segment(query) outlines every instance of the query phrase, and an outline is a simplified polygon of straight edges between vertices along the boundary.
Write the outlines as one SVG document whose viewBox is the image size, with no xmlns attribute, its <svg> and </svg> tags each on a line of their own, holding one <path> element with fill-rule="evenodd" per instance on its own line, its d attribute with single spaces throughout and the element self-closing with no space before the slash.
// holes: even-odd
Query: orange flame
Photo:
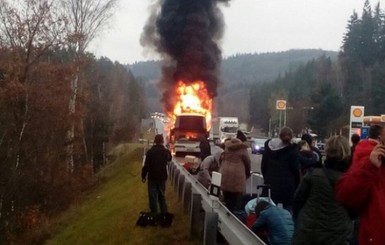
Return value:
<svg viewBox="0 0 385 245">
<path fill-rule="evenodd" d="M 209 95 L 206 87 L 204 81 L 197 81 L 191 84 L 187 85 L 182 81 L 179 81 L 176 88 L 176 101 L 173 112 L 172 118 L 175 119 L 175 116 L 185 113 L 192 113 L 199 114 L 205 116 L 208 129 L 210 128 L 212 114 L 211 116 L 212 106 L 212 99 Z"/>
</svg>

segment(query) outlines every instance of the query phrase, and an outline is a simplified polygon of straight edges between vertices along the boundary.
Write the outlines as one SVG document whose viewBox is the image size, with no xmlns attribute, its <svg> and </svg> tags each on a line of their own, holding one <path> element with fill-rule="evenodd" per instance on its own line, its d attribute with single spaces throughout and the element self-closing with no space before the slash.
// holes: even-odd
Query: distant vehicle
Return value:
<svg viewBox="0 0 385 245">
<path fill-rule="evenodd" d="M 210 132 L 210 137 L 216 145 L 217 144 L 223 143 L 226 138 L 232 138 L 236 137 L 237 130 L 239 129 L 239 125 L 238 118 L 236 117 L 217 117 L 212 119 L 212 124 Z"/>
<path fill-rule="evenodd" d="M 200 153 L 200 147 L 199 149 L 200 140 L 204 137 L 208 138 L 208 135 L 205 117 L 202 115 L 194 114 L 182 114 L 176 116 L 175 124 L 173 128 L 170 133 L 170 143 L 171 147 L 175 154 L 182 153 Z"/>
<path fill-rule="evenodd" d="M 265 149 L 264 145 L 265 143 L 268 139 L 264 138 L 250 138 L 252 139 L 248 140 L 251 148 L 252 153 L 255 154 L 263 154 Z"/>
</svg>

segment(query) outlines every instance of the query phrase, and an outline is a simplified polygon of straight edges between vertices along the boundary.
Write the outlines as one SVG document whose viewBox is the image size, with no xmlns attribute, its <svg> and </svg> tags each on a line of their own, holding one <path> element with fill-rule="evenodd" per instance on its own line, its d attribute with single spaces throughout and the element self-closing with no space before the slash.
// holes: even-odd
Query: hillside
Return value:
<svg viewBox="0 0 385 245">
<path fill-rule="evenodd" d="M 116 152 L 117 159 L 107 168 L 101 173 L 99 186 L 92 192 L 88 196 L 86 200 L 81 200 L 74 206 L 55 220 L 51 221 L 49 226 L 40 231 L 42 236 L 50 238 L 44 243 L 54 245 L 67 244 L 81 245 L 94 244 L 114 245 L 122 244 L 194 244 L 189 238 L 189 220 L 187 214 L 183 214 L 182 205 L 178 201 L 173 189 L 169 181 L 166 190 L 166 196 L 170 211 L 175 214 L 174 222 L 171 227 L 167 228 L 157 227 L 147 227 L 143 228 L 135 226 L 136 221 L 140 211 L 148 211 L 147 184 L 143 184 L 140 177 L 141 165 L 141 161 L 143 153 L 143 146 L 130 144 L 122 146 Z M 28 244 L 32 244 L 30 239 Z"/>
<path fill-rule="evenodd" d="M 286 72 L 290 70 L 296 69 L 299 65 L 304 64 L 310 60 L 317 58 L 323 55 L 328 56 L 335 60 L 338 53 L 333 51 L 326 51 L 318 49 L 310 49 L 306 50 L 293 50 L 278 52 L 255 54 L 238 54 L 224 59 L 221 67 L 222 75 L 222 81 L 226 84 L 251 83 L 260 82 L 269 82 L 274 80 L 278 75 L 282 75 Z"/>
<path fill-rule="evenodd" d="M 328 56 L 335 60 L 338 53 L 333 51 L 326 51 L 319 49 L 305 49 L 303 50 L 293 50 L 278 52 L 246 54 L 239 54 L 225 58 L 223 60 L 221 68 L 221 75 L 223 83 L 244 83 L 268 81 L 274 80 L 279 74 L 283 74 L 290 69 L 294 69 L 300 65 L 305 63 L 310 60 L 323 55 Z M 153 80 L 157 80 L 160 76 L 160 61 L 146 61 L 144 62 L 137 62 L 126 66 L 131 70 L 135 77 L 141 78 L 144 82 Z"/>
<path fill-rule="evenodd" d="M 324 55 L 336 61 L 338 53 L 333 51 L 326 51 L 318 49 L 307 49 L 305 50 L 292 50 L 280 52 L 263 53 L 259 54 L 238 54 L 224 59 L 221 66 L 221 78 L 222 86 L 218 88 L 218 96 L 216 100 L 216 110 L 218 114 L 225 114 L 228 116 L 238 116 L 244 121 L 248 120 L 247 116 L 248 112 L 247 108 L 244 110 L 239 111 L 239 103 L 236 107 L 226 108 L 226 101 L 233 100 L 241 102 L 241 108 L 247 105 L 248 101 L 247 88 L 241 85 L 265 82 L 270 82 L 276 79 L 279 75 L 283 75 L 287 72 L 295 69 L 311 60 Z M 148 61 L 144 62 L 138 62 L 127 66 L 132 72 L 134 76 L 140 79 L 145 90 L 149 111 L 161 111 L 160 98 L 160 94 L 156 84 L 161 75 L 160 70 L 161 65 L 159 61 Z"/>
</svg>

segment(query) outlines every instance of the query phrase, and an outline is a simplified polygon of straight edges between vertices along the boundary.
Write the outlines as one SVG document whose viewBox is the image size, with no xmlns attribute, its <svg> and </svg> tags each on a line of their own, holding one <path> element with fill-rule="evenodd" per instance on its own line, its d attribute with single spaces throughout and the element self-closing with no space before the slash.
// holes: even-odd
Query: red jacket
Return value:
<svg viewBox="0 0 385 245">
<path fill-rule="evenodd" d="M 359 245 L 385 245 L 385 167 L 384 165 L 379 168 L 375 166 L 370 162 L 369 157 L 371 151 L 377 143 L 374 141 L 365 140 L 360 142 L 356 147 L 353 159 L 352 165 L 346 174 L 341 178 L 336 187 L 336 195 L 339 202 L 346 207 L 358 213 L 360 217 L 359 238 Z"/>
</svg>

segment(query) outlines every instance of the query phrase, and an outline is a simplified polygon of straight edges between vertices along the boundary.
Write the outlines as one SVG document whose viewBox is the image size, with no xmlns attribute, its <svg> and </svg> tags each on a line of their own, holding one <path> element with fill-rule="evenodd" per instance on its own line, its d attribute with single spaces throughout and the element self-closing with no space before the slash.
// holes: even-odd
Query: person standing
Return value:
<svg viewBox="0 0 385 245">
<path fill-rule="evenodd" d="M 367 139 L 359 141 L 355 147 L 354 149 L 354 153 L 352 156 L 352 167 L 354 168 L 361 163 L 366 159 L 368 159 L 371 152 L 374 148 L 379 142 L 378 140 L 382 133 L 383 126 L 375 124 L 370 126 L 369 131 L 369 135 Z"/>
<path fill-rule="evenodd" d="M 296 145 L 291 143 L 293 136 L 293 131 L 288 126 L 281 129 L 278 139 L 272 139 L 265 142 L 265 151 L 262 157 L 261 165 L 261 169 L 264 180 L 264 184 L 270 185 L 271 189 L 271 196 L 274 203 L 279 204 L 281 203 L 285 209 L 291 211 L 292 202 L 295 191 L 299 183 L 300 177 L 298 150 Z M 266 196 L 266 193 L 262 194 Z"/>
<path fill-rule="evenodd" d="M 369 130 L 369 139 L 360 141 L 357 145 L 353 159 L 352 165 L 346 174 L 341 178 L 336 187 L 336 196 L 338 201 L 344 206 L 359 216 L 358 244 L 363 245 L 381 245 L 385 244 L 384 226 L 385 214 L 385 160 L 385 129 L 378 125 L 372 125 Z"/>
<path fill-rule="evenodd" d="M 316 165 L 314 166 L 317 167 L 322 167 L 322 154 L 320 150 L 315 146 L 315 141 L 311 135 L 306 133 L 302 135 L 301 140 L 305 140 L 308 144 L 311 150 L 317 154 L 318 156 L 318 160 Z"/>
<path fill-rule="evenodd" d="M 302 140 L 298 142 L 299 152 L 299 160 L 301 172 L 301 176 L 304 176 L 308 170 L 313 168 L 316 167 L 319 160 L 319 157 L 317 153 L 311 150 L 309 145 L 308 144 L 305 140 Z"/>
<path fill-rule="evenodd" d="M 352 223 L 349 214 L 345 208 L 337 202 L 334 192 L 334 187 L 336 183 L 343 174 L 349 168 L 350 150 L 348 139 L 342 136 L 333 136 L 327 140 L 325 147 L 326 157 L 324 164 L 325 168 L 318 168 L 308 171 L 297 190 L 294 198 L 293 207 L 293 218 L 295 222 L 295 229 L 292 240 L 292 245 L 307 245 L 320 244 L 337 245 L 348 244 L 352 229 Z"/>
<path fill-rule="evenodd" d="M 354 155 L 356 145 L 360 142 L 360 136 L 357 134 L 353 134 L 351 137 L 351 144 L 352 142 L 351 149 L 351 161 L 350 161 L 351 163 Z"/>
<path fill-rule="evenodd" d="M 222 159 L 220 167 L 220 173 L 222 174 L 221 185 L 221 189 L 223 193 L 224 201 L 227 208 L 232 212 L 238 210 L 243 209 L 243 201 L 242 197 L 246 190 L 246 180 L 250 175 L 251 166 L 250 161 L 249 155 L 247 151 L 247 145 L 237 138 L 234 138 L 225 142 L 225 149 L 222 155 Z"/>
<path fill-rule="evenodd" d="M 170 151 L 164 147 L 164 140 L 162 134 L 155 135 L 154 145 L 147 151 L 145 161 L 143 166 L 141 175 L 143 184 L 148 178 L 148 187 L 149 205 L 151 213 L 158 213 L 158 204 L 159 202 L 160 213 L 168 213 L 165 197 L 166 184 L 167 176 L 167 166 L 168 162 L 172 159 Z"/>
<path fill-rule="evenodd" d="M 243 142 L 246 142 L 247 141 L 247 137 L 246 136 L 241 130 L 237 130 L 236 138 L 237 138 Z"/>
<path fill-rule="evenodd" d="M 203 136 L 201 139 L 199 146 L 200 150 L 200 156 L 202 162 L 206 157 L 211 155 L 211 147 L 208 139 L 206 138 L 208 137 Z"/>
</svg>

